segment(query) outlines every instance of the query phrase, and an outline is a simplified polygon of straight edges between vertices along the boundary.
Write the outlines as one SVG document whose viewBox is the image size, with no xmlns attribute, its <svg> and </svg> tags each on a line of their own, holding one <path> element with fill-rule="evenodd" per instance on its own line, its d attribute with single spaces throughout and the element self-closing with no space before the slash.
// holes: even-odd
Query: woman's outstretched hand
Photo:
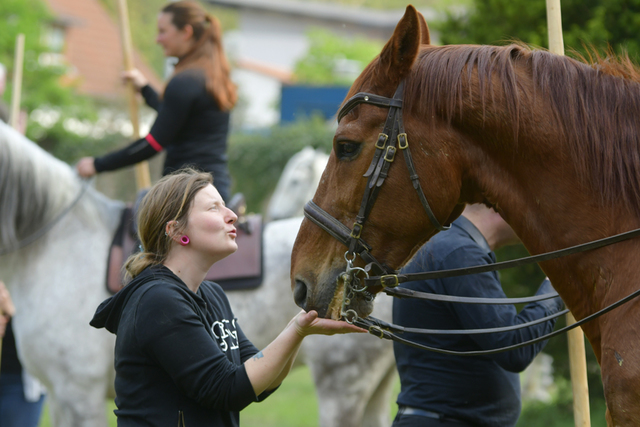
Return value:
<svg viewBox="0 0 640 427">
<path fill-rule="evenodd" d="M 299 335 L 303 337 L 308 335 L 312 335 L 316 334 L 321 335 L 328 335 L 352 333 L 366 333 L 367 330 L 348 323 L 345 321 L 338 321 L 330 319 L 319 318 L 317 313 L 314 309 L 308 312 L 302 311 L 296 315 L 292 321 Z"/>
</svg>

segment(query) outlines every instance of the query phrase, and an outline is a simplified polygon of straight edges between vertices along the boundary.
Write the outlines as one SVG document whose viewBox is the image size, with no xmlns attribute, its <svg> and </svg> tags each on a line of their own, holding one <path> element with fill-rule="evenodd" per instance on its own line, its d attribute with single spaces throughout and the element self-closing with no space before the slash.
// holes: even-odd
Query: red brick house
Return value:
<svg viewBox="0 0 640 427">
<path fill-rule="evenodd" d="M 48 41 L 53 49 L 50 59 L 54 61 L 63 61 L 70 68 L 67 78 L 77 83 L 81 92 L 98 98 L 114 99 L 124 97 L 124 87 L 119 76 L 124 68 L 119 23 L 111 17 L 98 0 L 45 0 L 56 18 L 55 25 L 49 30 Z M 138 54 L 134 52 L 134 64 L 150 81 L 155 88 L 161 88 L 162 81 Z"/>
</svg>

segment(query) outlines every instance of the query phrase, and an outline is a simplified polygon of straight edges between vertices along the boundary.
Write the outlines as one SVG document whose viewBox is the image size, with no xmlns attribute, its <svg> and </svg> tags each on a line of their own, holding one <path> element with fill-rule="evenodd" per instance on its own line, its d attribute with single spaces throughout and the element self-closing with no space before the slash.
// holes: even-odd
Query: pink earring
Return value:
<svg viewBox="0 0 640 427">
<path fill-rule="evenodd" d="M 190 240 L 188 236 L 187 235 L 183 235 L 180 240 L 180 244 L 183 246 L 185 246 L 189 244 Z"/>
</svg>

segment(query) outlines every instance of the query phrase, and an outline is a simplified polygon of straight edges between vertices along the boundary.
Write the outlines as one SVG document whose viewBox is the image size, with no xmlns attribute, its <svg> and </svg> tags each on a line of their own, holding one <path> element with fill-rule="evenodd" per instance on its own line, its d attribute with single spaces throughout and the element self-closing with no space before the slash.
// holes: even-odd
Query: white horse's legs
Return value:
<svg viewBox="0 0 640 427">
<path fill-rule="evenodd" d="M 391 356 L 391 360 L 386 362 L 387 371 L 380 380 L 377 388 L 367 404 L 364 413 L 362 424 L 363 427 L 388 427 L 390 424 L 390 404 L 394 386 L 397 376 L 397 372 L 395 364 L 395 359 Z M 383 374 L 385 366 L 379 366 L 380 371 L 375 371 Z"/>
<path fill-rule="evenodd" d="M 390 423 L 390 400 L 396 373 L 392 342 L 378 339 L 368 334 L 350 334 L 335 336 L 308 336 L 303 342 L 302 348 L 306 363 L 310 367 L 317 390 L 321 427 L 387 427 Z M 373 316 L 391 322 L 392 301 L 390 297 L 382 296 L 376 300 Z"/>
<path fill-rule="evenodd" d="M 105 390 L 99 386 L 92 386 L 88 382 L 84 384 L 74 384 L 75 391 L 66 386 L 64 390 L 52 390 L 48 399 L 51 419 L 54 426 L 77 427 L 107 427 L 107 416 L 105 407 L 106 403 L 105 398 Z M 78 393 L 82 393 L 82 399 L 77 399 Z"/>
<path fill-rule="evenodd" d="M 389 342 L 384 342 L 372 336 L 363 334 L 358 336 L 353 335 L 343 336 L 311 336 L 304 339 L 303 346 L 305 360 L 311 370 L 317 390 L 321 427 L 359 427 L 363 426 L 380 427 L 389 425 L 389 399 L 392 391 L 395 366 L 392 348 Z M 313 351 L 306 351 L 305 345 L 313 347 Z M 384 404 L 379 402 L 386 397 Z"/>
<path fill-rule="evenodd" d="M 22 264 L 11 278 L 12 291 L 17 311 L 15 322 L 16 344 L 23 366 L 46 386 L 48 391 L 47 401 L 52 409 L 52 424 L 57 427 L 107 427 L 105 397 L 113 376 L 113 352 L 115 337 L 106 331 L 92 328 L 89 323 L 96 308 L 107 296 L 104 284 L 107 248 L 111 231 L 102 225 L 100 229 L 92 229 L 87 226 L 82 231 L 77 224 L 79 220 L 72 213 L 67 216 L 45 237 L 16 257 Z"/>
</svg>

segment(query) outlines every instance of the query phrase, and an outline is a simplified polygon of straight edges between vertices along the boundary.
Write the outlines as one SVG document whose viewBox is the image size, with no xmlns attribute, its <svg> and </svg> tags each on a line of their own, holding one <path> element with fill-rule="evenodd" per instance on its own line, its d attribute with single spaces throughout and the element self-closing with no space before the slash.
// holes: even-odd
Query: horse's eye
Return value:
<svg viewBox="0 0 640 427">
<path fill-rule="evenodd" d="M 337 144 L 336 150 L 338 158 L 345 160 L 349 160 L 356 156 L 359 152 L 362 145 L 354 142 L 344 142 Z"/>
</svg>

